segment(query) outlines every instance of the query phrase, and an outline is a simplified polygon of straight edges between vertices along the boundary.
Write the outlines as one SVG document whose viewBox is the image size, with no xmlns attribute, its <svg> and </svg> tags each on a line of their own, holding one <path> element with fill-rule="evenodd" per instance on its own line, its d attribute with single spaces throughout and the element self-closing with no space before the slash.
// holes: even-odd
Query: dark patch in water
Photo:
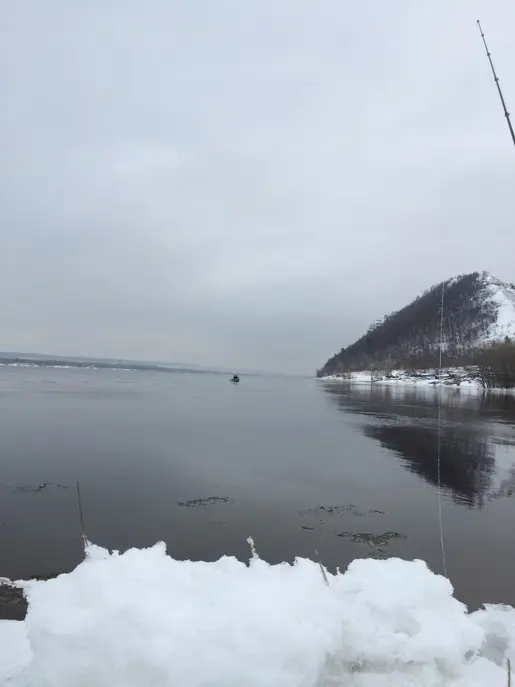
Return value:
<svg viewBox="0 0 515 687">
<path fill-rule="evenodd" d="M 32 485 L 18 486 L 12 490 L 16 492 L 31 493 L 37 493 L 42 491 L 49 487 L 54 487 L 60 489 L 67 489 L 69 485 L 60 484 L 56 484 L 51 482 L 45 482 L 35 486 Z"/>
<path fill-rule="evenodd" d="M 354 504 L 343 505 L 337 504 L 339 505 L 323 505 L 312 508 L 299 511 L 299 515 L 321 515 L 325 514 L 332 515 L 345 515 L 347 514 L 356 517 L 363 517 L 367 515 L 378 514 L 383 515 L 387 514 L 385 512 L 377 509 L 372 509 L 360 512 Z"/>
<path fill-rule="evenodd" d="M 185 501 L 178 501 L 177 504 L 181 507 L 186 507 L 190 508 L 203 507 L 210 505 L 214 505 L 218 503 L 228 503 L 232 501 L 229 497 L 225 497 L 211 496 L 211 497 L 196 499 Z"/>
<path fill-rule="evenodd" d="M 0 620 L 24 620 L 28 608 L 28 604 L 21 589 L 0 581 Z"/>
<path fill-rule="evenodd" d="M 364 533 L 341 532 L 336 535 L 340 537 L 350 538 L 353 543 L 366 544 L 374 548 L 383 547 L 393 540 L 406 539 L 406 537 L 396 532 L 388 532 L 378 535 L 374 535 L 370 533 L 362 532 Z"/>
<path fill-rule="evenodd" d="M 360 533 L 344 532 L 338 533 L 337 536 L 340 537 L 349 538 L 353 543 L 360 544 L 365 544 L 369 546 L 370 550 L 368 556 L 377 559 L 385 559 L 387 556 L 386 548 L 391 541 L 396 540 L 401 540 L 406 539 L 406 536 L 396 532 L 389 531 L 379 535 L 376 535 L 365 532 Z"/>
</svg>

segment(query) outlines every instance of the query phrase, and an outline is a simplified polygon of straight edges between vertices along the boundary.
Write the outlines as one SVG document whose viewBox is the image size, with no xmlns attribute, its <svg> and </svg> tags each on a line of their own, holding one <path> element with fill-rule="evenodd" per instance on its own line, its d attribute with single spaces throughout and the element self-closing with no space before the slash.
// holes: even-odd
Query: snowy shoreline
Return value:
<svg viewBox="0 0 515 687">
<path fill-rule="evenodd" d="M 73 571 L 48 581 L 20 582 L 30 604 L 25 622 L 0 621 L 0 684 L 12 687 L 91 685 L 98 687 L 133 687 L 146 685 L 202 687 L 208 685 L 230 687 L 325 687 L 331 685 L 406 687 L 414 685 L 462 687 L 506 684 L 506 659 L 515 660 L 515 609 L 490 605 L 471 614 L 453 595 L 453 587 L 447 579 L 430 571 L 423 561 L 356 559 L 344 573 L 332 574 L 312 560 L 299 559 L 293 564 L 270 565 L 258 557 L 250 540 L 252 555 L 248 565 L 228 556 L 211 563 L 173 560 L 162 542 L 148 549 L 132 549 L 119 555 L 88 543 L 85 560 Z"/>
<path fill-rule="evenodd" d="M 486 389 L 481 382 L 478 372 L 476 368 L 453 367 L 451 368 L 444 368 L 440 371 L 436 369 L 420 370 L 395 370 L 388 374 L 379 371 L 367 370 L 324 376 L 318 379 L 324 382 L 336 382 L 349 384 L 394 386 L 443 387 L 454 389 L 464 389 L 480 393 L 493 392 L 512 393 L 515 389 Z"/>
</svg>

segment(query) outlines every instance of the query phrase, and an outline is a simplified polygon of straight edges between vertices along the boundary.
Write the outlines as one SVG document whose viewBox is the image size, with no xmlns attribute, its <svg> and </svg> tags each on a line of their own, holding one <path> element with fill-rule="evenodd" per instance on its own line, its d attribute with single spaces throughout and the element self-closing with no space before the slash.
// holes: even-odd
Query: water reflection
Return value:
<svg viewBox="0 0 515 687">
<path fill-rule="evenodd" d="M 441 483 L 442 487 L 449 490 L 456 500 L 475 506 L 482 506 L 491 482 L 491 478 L 495 468 L 494 456 L 485 436 L 479 432 L 468 428 L 464 430 L 450 427 L 442 427 L 440 434 L 440 449 Z M 423 426 L 365 425 L 363 429 L 366 435 L 379 441 L 382 446 L 395 452 L 400 455 L 407 468 L 432 484 L 437 485 L 436 435 L 433 429 Z"/>
<path fill-rule="evenodd" d="M 360 431 L 397 455 L 402 465 L 432 485 L 436 485 L 438 478 L 437 454 L 438 438 L 437 426 L 438 394 L 441 393 L 440 449 L 441 485 L 455 502 L 480 509 L 489 500 L 511 496 L 515 487 L 515 399 L 511 396 L 489 394 L 477 395 L 455 391 L 379 386 L 350 386 L 330 384 L 323 387 L 331 404 L 335 404 L 341 411 L 367 417 L 370 421 L 359 424 Z"/>
</svg>

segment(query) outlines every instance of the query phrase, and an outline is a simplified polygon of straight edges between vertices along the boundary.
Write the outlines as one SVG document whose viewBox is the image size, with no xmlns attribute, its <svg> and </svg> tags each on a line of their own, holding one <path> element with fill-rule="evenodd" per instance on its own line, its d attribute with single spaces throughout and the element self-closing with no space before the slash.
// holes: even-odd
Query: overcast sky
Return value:
<svg viewBox="0 0 515 687">
<path fill-rule="evenodd" d="M 350 344 L 377 318 L 404 305 L 431 284 L 459 273 L 485 269 L 502 279 L 515 281 L 515 154 L 475 21 L 481 18 L 505 95 L 515 114 L 515 4 L 510 0 L 371 0 L 356 2 L 335 0 L 8 0 L 0 4 L 0 350 L 146 359 L 310 373 L 344 345 Z"/>
</svg>

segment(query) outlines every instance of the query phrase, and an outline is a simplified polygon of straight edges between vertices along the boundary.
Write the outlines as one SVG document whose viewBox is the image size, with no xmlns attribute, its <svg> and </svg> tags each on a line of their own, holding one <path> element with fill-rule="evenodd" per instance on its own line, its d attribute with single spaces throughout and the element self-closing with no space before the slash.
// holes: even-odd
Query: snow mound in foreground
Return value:
<svg viewBox="0 0 515 687">
<path fill-rule="evenodd" d="M 427 685 L 466 687 L 506 685 L 505 657 L 515 658 L 515 609 L 492 606 L 471 614 L 454 598 L 450 581 L 431 573 L 422 561 L 384 560 L 355 560 L 344 574 L 327 575 L 327 585 L 318 564 L 302 558 L 293 564 L 270 565 L 254 556 L 249 566 L 227 556 L 214 563 L 176 561 L 166 555 L 164 543 L 145 550 L 132 549 L 121 555 L 88 545 L 86 560 L 72 572 L 49 581 L 24 582 L 30 608 L 24 623 L 0 621 L 0 683 L 12 687 L 70 687 L 74 686 L 125 687 L 153 685 L 161 687 L 300 687 L 344 685 L 371 687 Z"/>
</svg>

